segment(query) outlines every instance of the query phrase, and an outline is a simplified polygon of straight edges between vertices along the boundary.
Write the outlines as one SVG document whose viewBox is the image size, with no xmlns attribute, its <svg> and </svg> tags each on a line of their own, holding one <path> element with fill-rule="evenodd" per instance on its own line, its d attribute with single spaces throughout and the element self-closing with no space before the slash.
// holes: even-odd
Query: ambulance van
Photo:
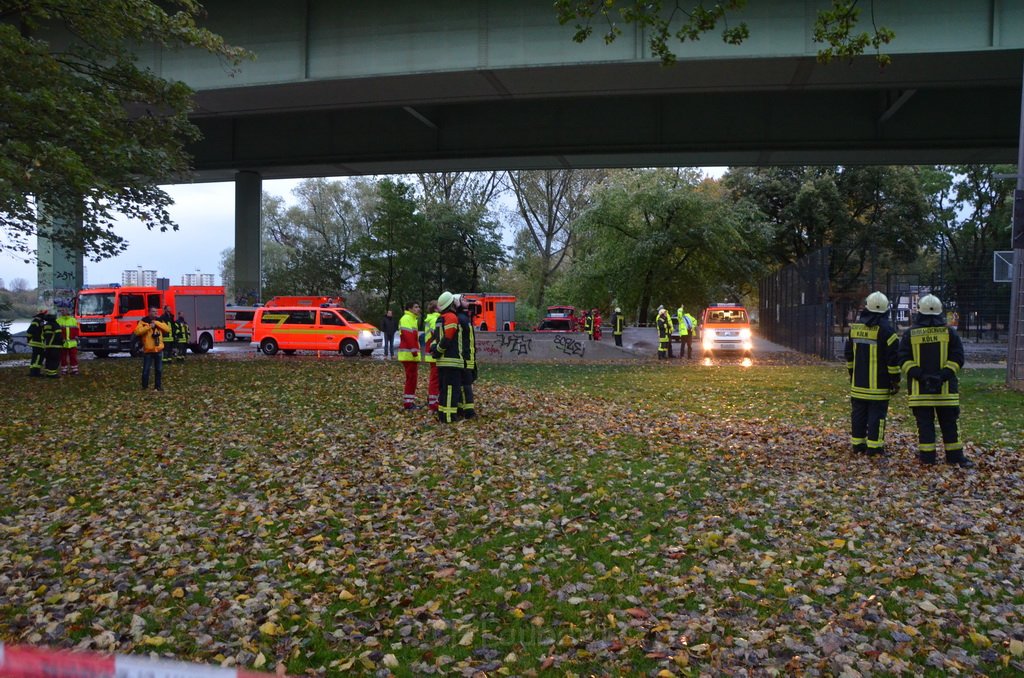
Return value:
<svg viewBox="0 0 1024 678">
<path fill-rule="evenodd" d="M 251 345 L 267 356 L 274 356 L 279 350 L 289 355 L 298 350 L 337 352 L 345 356 L 368 355 L 383 345 L 383 335 L 377 328 L 364 322 L 348 309 L 337 307 L 312 308 L 308 306 L 277 306 L 257 308 L 253 322 Z"/>
</svg>

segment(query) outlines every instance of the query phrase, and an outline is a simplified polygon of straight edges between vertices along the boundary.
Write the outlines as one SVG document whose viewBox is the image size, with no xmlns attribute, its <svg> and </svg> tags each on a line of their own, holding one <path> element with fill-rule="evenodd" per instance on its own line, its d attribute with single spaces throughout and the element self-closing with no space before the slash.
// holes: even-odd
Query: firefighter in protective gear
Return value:
<svg viewBox="0 0 1024 678">
<path fill-rule="evenodd" d="M 677 311 L 678 324 L 680 340 L 680 358 L 692 359 L 692 339 L 696 329 L 696 319 L 686 311 L 684 306 L 681 304 Z"/>
<path fill-rule="evenodd" d="M 418 326 L 419 322 L 420 306 L 417 302 L 408 302 L 405 306 L 405 311 L 398 324 L 399 334 L 398 359 L 403 366 L 405 373 L 405 379 L 403 395 L 403 409 L 407 411 L 416 409 L 415 396 L 418 378 L 419 350 L 420 352 Z"/>
<path fill-rule="evenodd" d="M 424 318 L 424 345 L 423 358 L 429 365 L 428 398 L 428 409 L 434 413 L 438 408 L 438 396 L 440 391 L 438 370 L 436 360 L 432 354 L 439 333 L 437 327 L 440 316 L 436 300 L 432 300 L 428 303 L 426 316 Z"/>
<path fill-rule="evenodd" d="M 588 340 L 593 340 L 594 326 L 594 319 L 591 311 L 586 311 L 584 317 L 584 329 L 588 337 Z"/>
<path fill-rule="evenodd" d="M 45 317 L 48 313 L 47 309 L 40 309 L 37 314 L 33 317 L 27 330 L 27 334 L 28 344 L 32 350 L 29 375 L 33 377 L 41 377 L 44 362 L 45 350 L 45 344 L 43 340 L 43 330 L 45 323 Z"/>
<path fill-rule="evenodd" d="M 958 430 L 959 406 L 959 386 L 958 375 L 964 364 L 964 351 L 962 342 L 955 329 L 946 325 L 940 299 L 930 294 L 919 299 L 918 312 L 912 326 L 902 337 L 899 348 L 899 358 L 902 369 L 908 380 L 909 403 L 918 428 L 918 459 L 925 464 L 936 464 L 936 441 L 935 420 L 937 417 L 941 431 L 946 463 L 970 468 L 974 463 L 965 458 Z"/>
<path fill-rule="evenodd" d="M 168 306 L 165 306 L 163 313 L 159 319 L 168 326 L 170 330 L 163 336 L 164 348 L 162 358 L 163 363 L 167 364 L 172 362 L 177 349 L 176 339 L 177 335 L 176 324 L 173 314 Z"/>
<path fill-rule="evenodd" d="M 50 378 L 59 378 L 60 357 L 64 342 L 62 329 L 57 322 L 57 317 L 51 313 L 45 314 L 42 332 L 42 339 L 44 346 L 44 355 L 43 376 Z"/>
<path fill-rule="evenodd" d="M 440 391 L 439 395 L 438 418 L 441 423 L 453 423 L 458 420 L 463 387 L 462 376 L 465 369 L 465 363 L 461 352 L 464 341 L 456 312 L 454 295 L 446 291 L 439 296 L 437 303 L 441 315 L 437 326 L 439 331 L 433 354 L 438 366 Z"/>
<path fill-rule="evenodd" d="M 616 347 L 622 347 L 622 338 L 624 323 L 624 317 L 619 307 L 615 307 L 611 320 L 613 331 L 613 336 Z"/>
<path fill-rule="evenodd" d="M 64 307 L 56 320 L 62 331 L 62 346 L 60 354 L 60 370 L 63 375 L 79 375 L 78 352 L 79 323 L 69 309 Z"/>
<path fill-rule="evenodd" d="M 177 351 L 175 357 L 177 362 L 183 362 L 188 348 L 188 344 L 190 337 L 190 328 L 183 314 L 179 312 L 172 331 L 175 335 Z"/>
<path fill-rule="evenodd" d="M 876 291 L 867 297 L 866 306 L 855 323 L 851 324 L 844 351 L 850 382 L 851 412 L 851 442 L 855 453 L 866 453 L 871 456 L 884 454 L 885 421 L 891 396 L 899 392 L 900 370 L 898 355 L 899 339 L 888 320 L 889 302 L 885 295 Z"/>
<path fill-rule="evenodd" d="M 469 311 L 468 304 L 462 295 L 456 295 L 455 305 L 462 342 L 461 349 L 464 365 L 462 377 L 462 396 L 458 406 L 459 415 L 464 419 L 470 419 L 476 416 L 473 387 L 477 374 L 477 369 L 475 357 L 476 351 L 475 333 Z"/>
<path fill-rule="evenodd" d="M 659 341 L 658 348 L 658 359 L 661 360 L 671 357 L 671 342 L 672 322 L 667 310 L 663 306 L 659 306 L 657 312 L 656 323 Z"/>
</svg>

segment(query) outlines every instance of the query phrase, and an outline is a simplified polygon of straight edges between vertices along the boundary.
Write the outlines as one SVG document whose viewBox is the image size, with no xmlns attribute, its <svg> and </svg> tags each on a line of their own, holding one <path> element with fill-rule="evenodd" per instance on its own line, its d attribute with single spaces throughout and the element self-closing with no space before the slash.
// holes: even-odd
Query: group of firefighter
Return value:
<svg viewBox="0 0 1024 678">
<path fill-rule="evenodd" d="M 56 378 L 61 375 L 74 376 L 79 374 L 78 345 L 80 334 L 79 325 L 70 308 L 61 307 L 58 315 L 47 309 L 40 309 L 31 321 L 26 334 L 32 353 L 29 372 L 30 376 Z M 184 360 L 190 334 L 190 329 L 182 313 L 175 318 L 168 307 L 161 316 L 146 317 L 136 328 L 135 336 L 140 336 L 144 352 L 159 353 L 163 364 Z M 143 337 L 142 326 L 149 328 L 153 320 L 159 320 L 165 329 L 158 328 L 160 336 L 146 343 L 155 333 Z"/>
<path fill-rule="evenodd" d="M 45 308 L 40 310 L 32 319 L 27 330 L 28 343 L 32 351 L 29 374 L 33 377 L 57 378 L 61 375 L 79 375 L 77 351 L 79 328 L 77 320 L 69 309 L 62 307 L 58 315 Z"/>
<path fill-rule="evenodd" d="M 420 305 L 415 302 L 408 302 L 398 324 L 399 333 L 398 360 L 402 363 L 405 373 L 402 409 L 409 411 L 417 409 L 416 396 L 419 362 L 428 363 L 430 369 L 427 406 L 430 411 L 437 413 L 440 422 L 449 424 L 476 416 L 473 388 L 477 375 L 475 334 L 466 300 L 462 296 L 445 291 L 434 301 L 429 302 L 420 331 Z"/>
<path fill-rule="evenodd" d="M 939 423 L 946 463 L 966 468 L 975 465 L 965 457 L 958 430 L 959 406 L 959 374 L 965 360 L 963 344 L 955 329 L 946 324 L 941 301 L 931 293 L 921 298 L 911 327 L 900 337 L 889 322 L 889 299 L 880 292 L 874 292 L 865 299 L 865 307 L 850 329 L 844 352 L 850 378 L 851 412 L 851 440 L 854 452 L 873 456 L 884 455 L 885 424 L 890 398 L 900 391 L 901 376 L 906 376 L 909 404 L 917 425 L 918 435 L 917 457 L 922 464 L 931 465 L 937 462 L 935 419 Z"/>
<path fill-rule="evenodd" d="M 680 340 L 680 359 L 692 359 L 692 340 L 697 331 L 697 320 L 685 310 L 684 306 L 680 305 L 676 312 L 675 327 L 672 316 L 664 306 L 659 306 L 657 311 L 656 320 L 659 341 L 658 348 L 658 359 L 668 359 L 673 358 L 673 354 L 671 337 L 673 332 L 677 330 Z"/>
</svg>

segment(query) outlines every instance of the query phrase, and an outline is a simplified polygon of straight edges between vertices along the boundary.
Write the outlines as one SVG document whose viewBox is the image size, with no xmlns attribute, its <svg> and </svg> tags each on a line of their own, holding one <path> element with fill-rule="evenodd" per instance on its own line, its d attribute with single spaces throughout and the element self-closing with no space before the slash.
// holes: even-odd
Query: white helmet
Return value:
<svg viewBox="0 0 1024 678">
<path fill-rule="evenodd" d="M 920 299 L 918 303 L 918 312 L 924 315 L 942 315 L 942 303 L 937 297 L 931 294 L 928 294 Z"/>
<path fill-rule="evenodd" d="M 616 313 L 621 313 L 621 309 L 618 307 L 616 307 L 615 310 Z"/>
<path fill-rule="evenodd" d="M 877 291 L 870 294 L 866 299 L 866 308 L 873 313 L 883 313 L 889 310 L 889 299 L 882 293 Z"/>
<path fill-rule="evenodd" d="M 443 311 L 449 308 L 455 301 L 455 296 L 451 293 L 445 290 L 439 297 L 437 301 L 439 311 Z"/>
</svg>

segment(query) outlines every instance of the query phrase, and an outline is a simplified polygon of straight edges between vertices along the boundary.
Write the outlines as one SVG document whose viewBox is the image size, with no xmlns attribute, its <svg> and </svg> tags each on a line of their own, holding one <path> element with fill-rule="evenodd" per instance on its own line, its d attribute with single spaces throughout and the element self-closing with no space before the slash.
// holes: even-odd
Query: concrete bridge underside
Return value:
<svg viewBox="0 0 1024 678">
<path fill-rule="evenodd" d="M 643 166 L 727 166 L 806 164 L 902 164 L 1014 162 L 1016 158 L 1024 49 L 1013 54 L 988 52 L 901 56 L 882 72 L 869 56 L 848 64 L 820 65 L 811 57 L 682 63 L 668 68 L 652 63 L 586 65 L 417 74 L 257 86 L 198 92 L 196 120 L 205 138 L 193 148 L 200 180 L 228 180 L 240 169 L 253 169 L 268 178 L 469 170 Z"/>
</svg>

